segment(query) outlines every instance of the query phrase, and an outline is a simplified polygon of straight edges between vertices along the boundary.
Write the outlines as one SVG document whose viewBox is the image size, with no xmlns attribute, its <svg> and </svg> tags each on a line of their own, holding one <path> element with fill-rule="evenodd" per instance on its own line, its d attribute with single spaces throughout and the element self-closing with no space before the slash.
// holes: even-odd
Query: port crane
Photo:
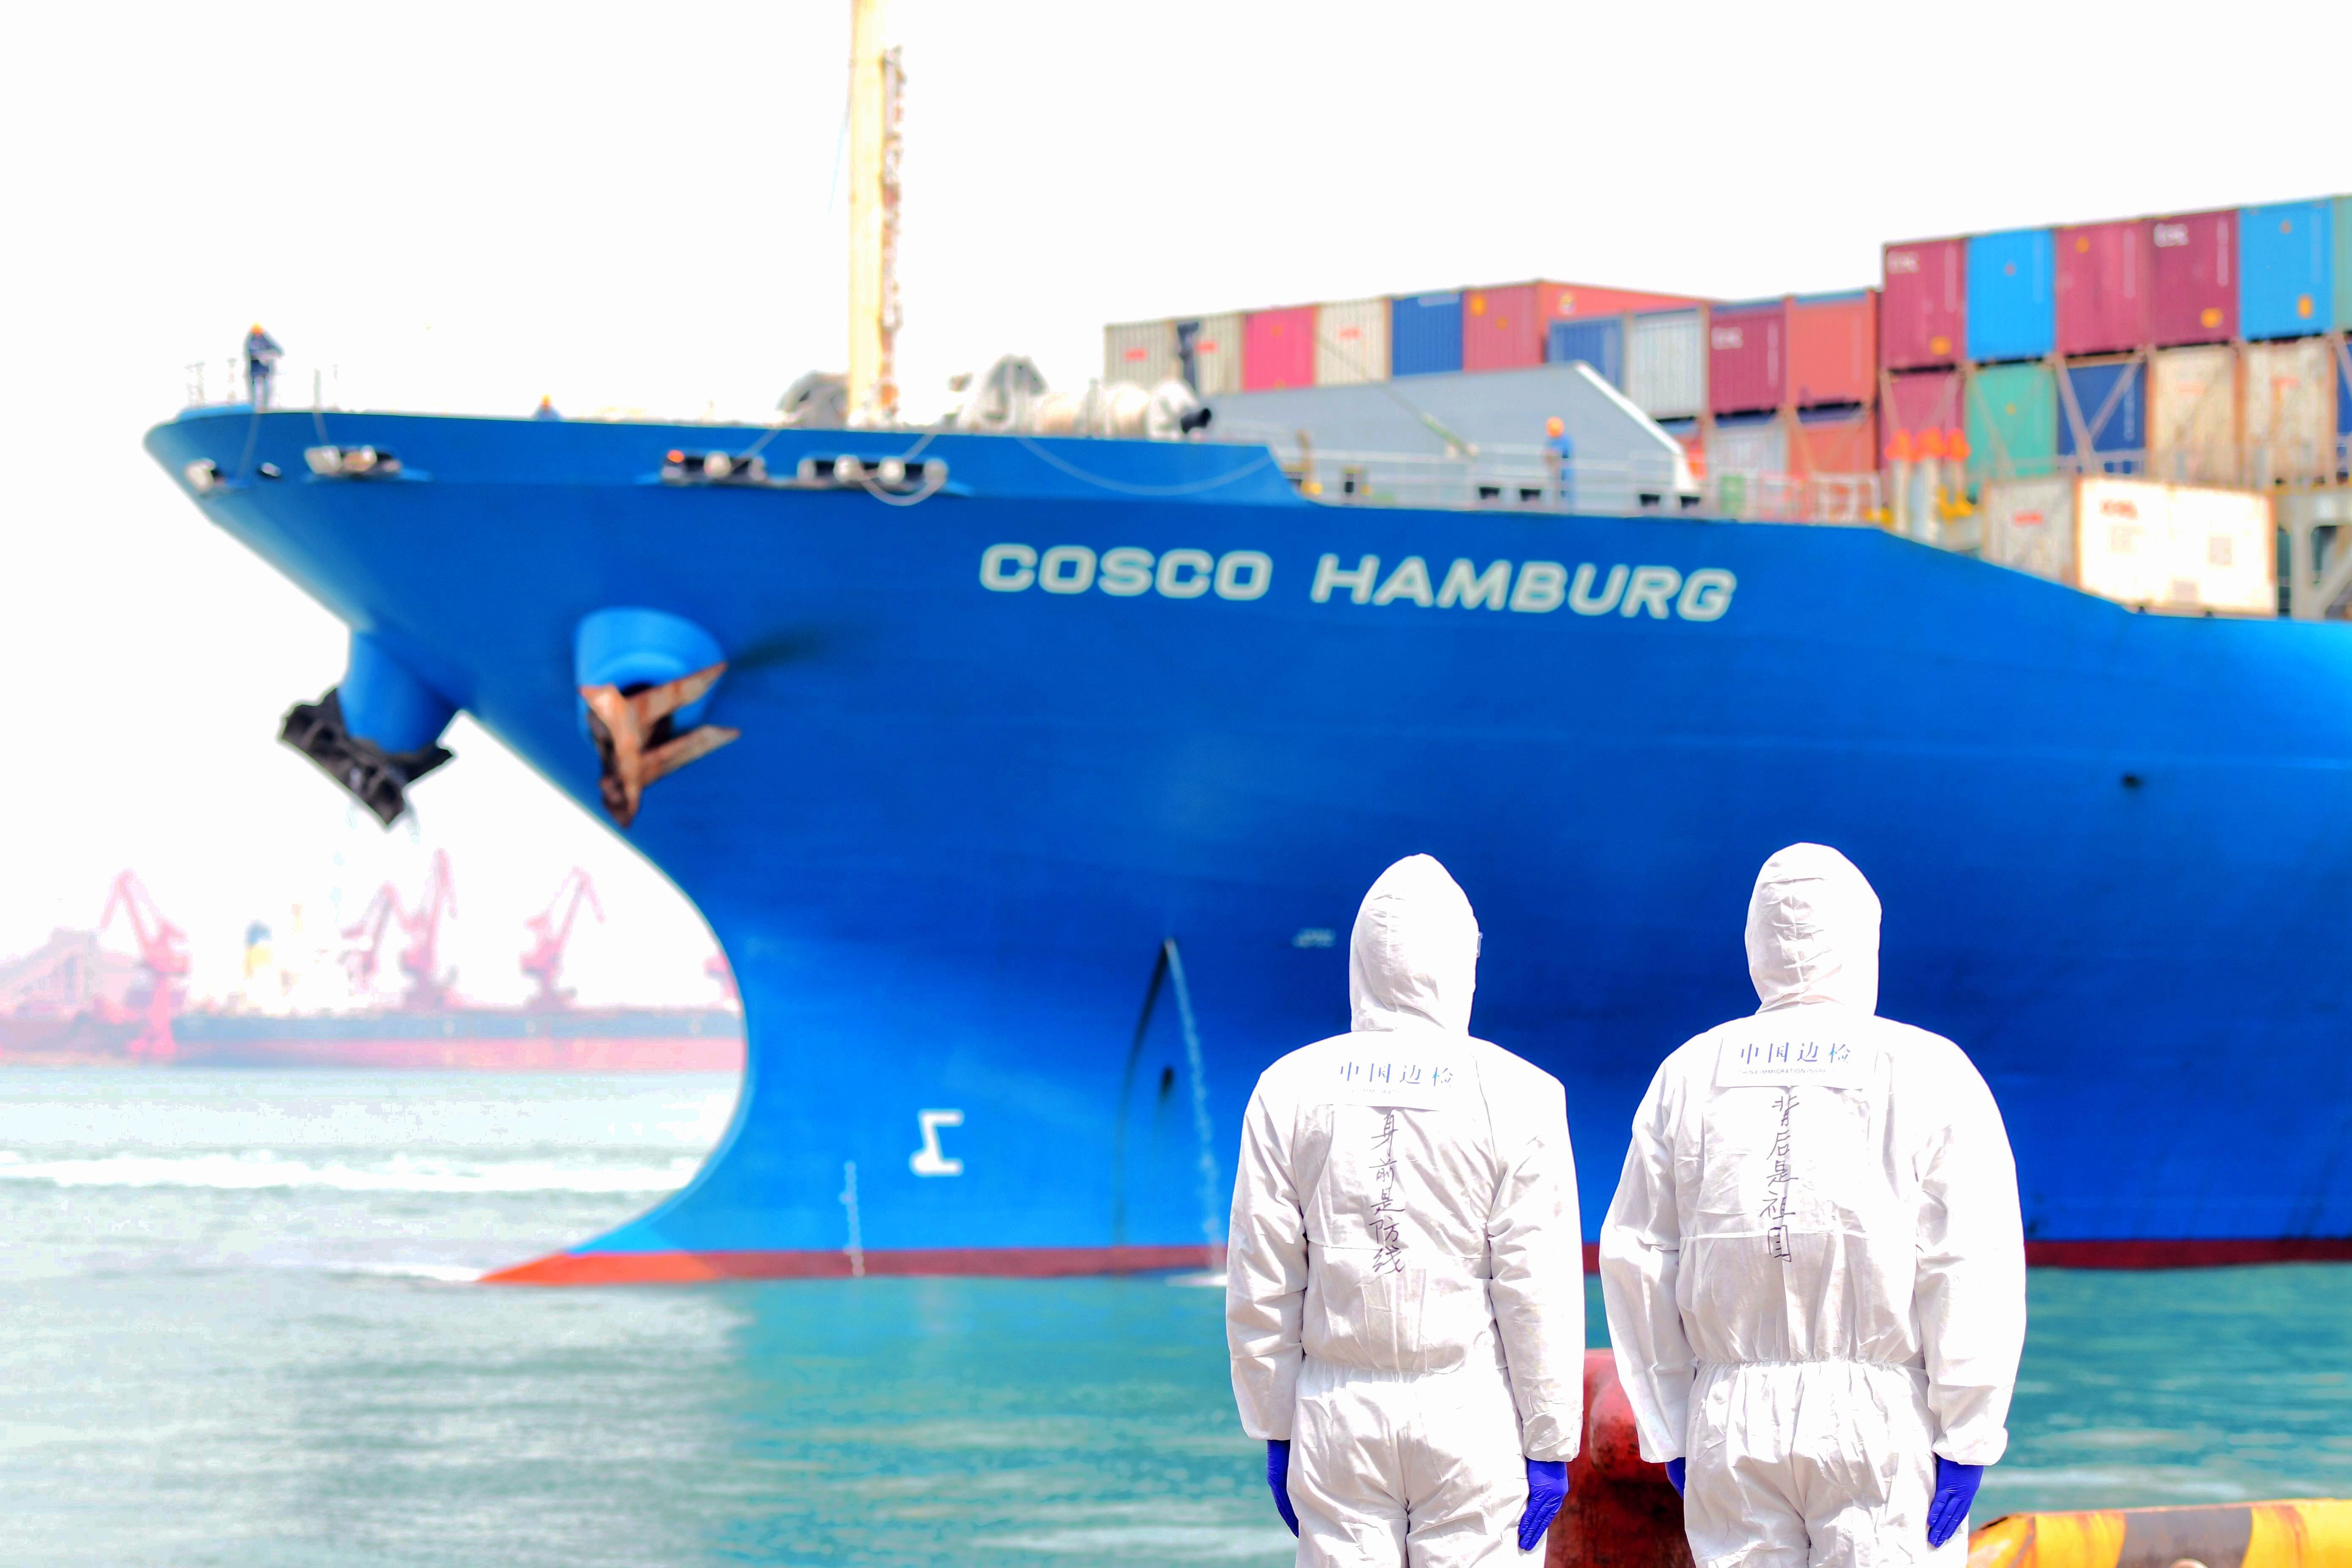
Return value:
<svg viewBox="0 0 2352 1568">
<path fill-rule="evenodd" d="M 189 972 L 190 961 L 184 947 L 185 932 L 163 917 L 135 874 L 127 868 L 117 877 L 98 929 L 102 931 L 110 925 L 119 909 L 129 921 L 150 982 L 141 1032 L 130 1047 L 132 1056 L 167 1062 L 177 1056 L 173 1023 L 176 1010 L 178 982 Z"/>
<path fill-rule="evenodd" d="M 539 989 L 530 1005 L 556 1008 L 569 1005 L 572 993 L 557 986 L 563 957 L 577 913 L 584 902 L 601 925 L 605 920 L 591 879 L 584 870 L 575 866 L 566 876 L 546 909 L 525 922 L 534 936 L 532 946 L 520 958 L 521 971 L 535 981 Z"/>
<path fill-rule="evenodd" d="M 437 949 L 439 927 L 444 916 L 455 916 L 454 888 L 446 851 L 436 850 L 424 899 L 413 910 L 404 907 L 396 888 L 387 880 L 378 890 L 359 921 L 343 931 L 342 937 L 358 944 L 345 951 L 343 959 L 354 989 L 364 992 L 372 988 L 380 967 L 382 948 L 387 930 L 395 923 L 408 940 L 397 957 L 400 968 L 407 979 L 401 1004 L 410 1010 L 431 1011 L 451 1004 L 455 968 L 445 973 L 438 970 Z"/>
</svg>

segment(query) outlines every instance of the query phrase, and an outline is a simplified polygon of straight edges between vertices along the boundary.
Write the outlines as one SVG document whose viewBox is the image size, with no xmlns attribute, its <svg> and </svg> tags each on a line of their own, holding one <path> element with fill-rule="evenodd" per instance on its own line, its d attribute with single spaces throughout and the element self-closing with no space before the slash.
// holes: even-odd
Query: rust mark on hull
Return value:
<svg viewBox="0 0 2352 1568">
<path fill-rule="evenodd" d="M 588 710 L 590 727 L 602 763 L 600 788 L 605 808 L 619 828 L 628 828 L 639 809 L 644 790 L 650 784 L 740 738 L 740 730 L 707 724 L 670 736 L 667 721 L 678 710 L 703 697 L 728 667 L 723 661 L 676 679 L 625 695 L 615 685 L 584 686 L 579 689 Z"/>
</svg>

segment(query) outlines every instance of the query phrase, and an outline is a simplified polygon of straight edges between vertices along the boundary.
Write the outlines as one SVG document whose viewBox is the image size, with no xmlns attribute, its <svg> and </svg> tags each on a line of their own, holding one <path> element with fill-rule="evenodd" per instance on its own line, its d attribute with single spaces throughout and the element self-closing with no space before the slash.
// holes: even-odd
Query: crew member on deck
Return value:
<svg viewBox="0 0 2352 1568">
<path fill-rule="evenodd" d="M 250 328 L 244 345 L 247 374 L 249 401 L 257 410 L 271 406 L 274 367 L 283 353 L 280 345 L 257 322 Z"/>
<path fill-rule="evenodd" d="M 1544 449 L 1553 504 L 1563 509 L 1573 505 L 1573 445 L 1567 434 L 1563 418 L 1554 416 L 1547 420 Z"/>
</svg>

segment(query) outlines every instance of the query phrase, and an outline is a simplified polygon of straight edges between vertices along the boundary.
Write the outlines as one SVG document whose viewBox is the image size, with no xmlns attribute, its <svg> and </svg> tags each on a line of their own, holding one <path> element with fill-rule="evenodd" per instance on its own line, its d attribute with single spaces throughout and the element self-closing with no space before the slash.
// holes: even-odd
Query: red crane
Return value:
<svg viewBox="0 0 2352 1568">
<path fill-rule="evenodd" d="M 576 866 L 566 875 L 546 910 L 527 921 L 527 929 L 535 934 L 532 945 L 520 958 L 520 969 L 536 982 L 539 989 L 530 1005 L 545 1007 L 567 1006 L 573 993 L 557 987 L 566 945 L 580 907 L 584 901 L 601 925 L 605 921 L 589 875 Z"/>
<path fill-rule="evenodd" d="M 177 1055 L 173 1022 L 179 998 L 177 982 L 189 972 L 190 962 L 184 947 L 185 933 L 163 917 L 136 876 L 126 868 L 116 879 L 98 929 L 102 931 L 110 924 L 119 908 L 129 921 L 150 981 L 142 1031 L 130 1047 L 132 1055 L 168 1062 Z"/>
<path fill-rule="evenodd" d="M 438 930 L 444 916 L 455 914 L 454 888 L 446 851 L 436 850 L 424 899 L 414 910 L 404 909 L 395 888 L 388 882 L 380 888 L 359 921 L 342 932 L 347 940 L 365 942 L 342 955 L 355 988 L 365 990 L 373 984 L 379 966 L 382 942 L 388 925 L 396 922 L 408 939 L 397 960 L 406 980 L 401 1005 L 411 1010 L 436 1010 L 452 1005 L 455 971 L 439 972 L 437 958 Z"/>
</svg>

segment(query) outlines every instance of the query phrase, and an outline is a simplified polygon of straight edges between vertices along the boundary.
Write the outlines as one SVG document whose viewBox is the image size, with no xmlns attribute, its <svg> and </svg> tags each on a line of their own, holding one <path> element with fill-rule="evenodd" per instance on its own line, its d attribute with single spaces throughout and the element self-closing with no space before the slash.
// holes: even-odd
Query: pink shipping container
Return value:
<svg viewBox="0 0 2352 1568">
<path fill-rule="evenodd" d="M 2154 290 L 2152 223 L 2145 219 L 2059 228 L 2055 233 L 2055 323 L 2057 353 L 2067 356 L 2126 352 L 2150 342 Z"/>
<path fill-rule="evenodd" d="M 1966 289 L 1966 240 L 1948 239 L 1886 246 L 1883 252 L 1883 292 L 1879 328 L 1882 365 L 1890 371 L 1956 365 L 1965 341 Z"/>
<path fill-rule="evenodd" d="M 1800 407 L 1841 404 L 1866 404 L 1874 401 L 1877 362 L 1878 295 L 1874 289 L 1851 293 L 1794 298 L 1788 303 L 1788 366 L 1789 401 Z"/>
<path fill-rule="evenodd" d="M 1710 411 L 1717 416 L 1776 409 L 1787 403 L 1789 305 L 1786 300 L 1716 307 L 1711 312 L 1708 324 L 1708 393 Z"/>
<path fill-rule="evenodd" d="M 1520 368 L 1543 363 L 1547 325 L 1538 299 L 1541 284 L 1525 284 L 1465 290 L 1463 300 L 1463 369 L 1467 372 Z"/>
<path fill-rule="evenodd" d="M 2236 212 L 2226 210 L 2160 217 L 2151 222 L 2153 289 L 2151 341 L 2158 347 L 2231 342 L 2239 329 Z"/>
<path fill-rule="evenodd" d="M 1940 434 L 1961 430 L 1965 420 L 1958 371 L 1931 371 L 1889 376 L 1887 383 L 1887 395 L 1881 410 L 1885 437 L 1890 443 L 1898 431 L 1914 441 L 1930 430 Z"/>
<path fill-rule="evenodd" d="M 1243 391 L 1249 392 L 1311 387 L 1315 384 L 1316 308 L 1312 305 L 1249 312 L 1244 321 Z"/>
</svg>

